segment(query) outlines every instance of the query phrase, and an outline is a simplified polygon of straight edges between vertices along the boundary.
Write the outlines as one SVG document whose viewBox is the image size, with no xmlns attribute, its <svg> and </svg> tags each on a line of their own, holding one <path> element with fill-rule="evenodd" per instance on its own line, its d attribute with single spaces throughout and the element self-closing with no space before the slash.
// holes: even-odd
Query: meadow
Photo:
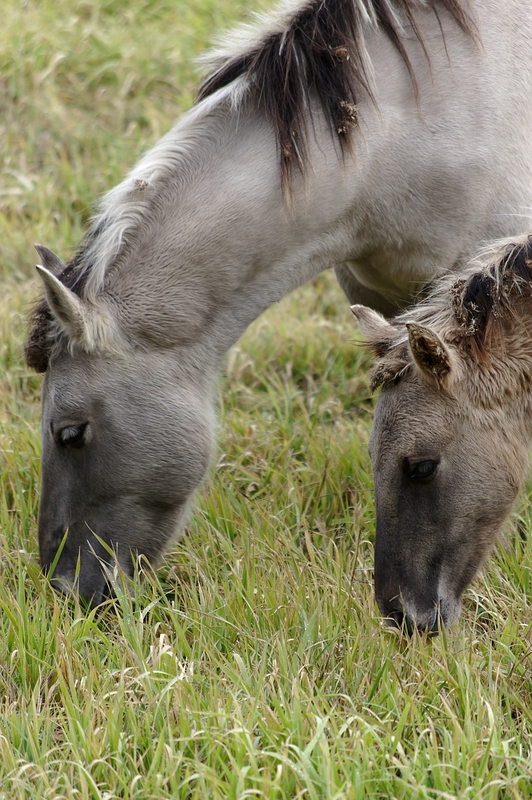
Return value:
<svg viewBox="0 0 532 800">
<path fill-rule="evenodd" d="M 170 550 L 158 572 L 135 578 L 135 597 L 118 585 L 116 599 L 91 612 L 53 591 L 39 570 L 36 523 L 39 497 L 41 377 L 27 370 L 21 357 L 28 310 L 39 293 L 33 242 L 42 242 L 66 260 L 77 244 L 97 201 L 193 102 L 198 79 L 193 61 L 220 30 L 248 17 L 258 2 L 223 0 L 4 0 L 0 41 L 0 578 L 0 800 L 27 798 L 239 800 L 243 798 L 345 800 L 364 798 L 532 798 L 532 554 L 530 486 L 492 559 L 466 593 L 460 622 L 438 637 L 405 638 L 383 626 L 373 602 L 372 573 L 374 522 L 371 470 L 367 449 L 374 402 L 366 383 L 370 362 L 333 274 L 329 271 L 264 314 L 230 352 L 220 383 L 219 447 L 208 482 L 200 493 L 185 537 Z"/>
</svg>

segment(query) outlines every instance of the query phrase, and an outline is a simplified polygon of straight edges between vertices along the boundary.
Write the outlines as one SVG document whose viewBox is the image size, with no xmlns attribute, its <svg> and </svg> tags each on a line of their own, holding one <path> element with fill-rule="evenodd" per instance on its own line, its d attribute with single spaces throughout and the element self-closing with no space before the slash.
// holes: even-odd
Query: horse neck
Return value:
<svg viewBox="0 0 532 800">
<path fill-rule="evenodd" d="M 305 182 L 298 173 L 293 176 L 293 198 L 286 200 L 281 191 L 278 156 L 272 131 L 257 112 L 239 115 L 219 112 L 208 115 L 195 135 L 194 153 L 162 183 L 153 218 L 136 231 L 130 253 L 109 271 L 101 300 L 112 302 L 113 311 L 130 340 L 138 339 L 153 346 L 180 350 L 200 347 L 217 362 L 248 326 L 262 311 L 327 267 L 343 262 L 349 255 L 349 237 L 341 226 L 349 203 L 348 192 L 337 191 L 345 179 L 342 164 L 329 133 L 317 119 L 312 147 L 313 167 Z"/>
</svg>

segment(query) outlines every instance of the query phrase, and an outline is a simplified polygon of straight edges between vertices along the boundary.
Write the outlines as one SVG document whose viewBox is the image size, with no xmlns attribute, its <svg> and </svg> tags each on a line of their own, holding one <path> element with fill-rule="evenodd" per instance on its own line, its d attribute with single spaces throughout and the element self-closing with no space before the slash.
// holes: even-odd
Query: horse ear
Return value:
<svg viewBox="0 0 532 800">
<path fill-rule="evenodd" d="M 380 358 L 385 354 L 397 336 L 396 330 L 382 315 L 370 308 L 362 305 L 352 305 L 350 308 L 357 321 L 365 339 L 365 343 L 371 348 L 376 356 Z"/>
<path fill-rule="evenodd" d="M 406 325 L 408 332 L 410 349 L 415 362 L 420 371 L 433 382 L 435 381 L 442 388 L 449 385 L 454 366 L 450 350 L 440 337 L 430 328 L 409 321 Z"/>
<path fill-rule="evenodd" d="M 58 256 L 50 250 L 44 246 L 36 243 L 34 246 L 41 260 L 44 267 L 55 276 L 58 276 L 65 270 L 66 266 Z"/>
<path fill-rule="evenodd" d="M 85 311 L 82 302 L 78 296 L 64 285 L 50 270 L 43 266 L 37 264 L 37 269 L 43 283 L 46 301 L 52 313 L 69 337 L 79 342 L 85 342 L 87 328 Z"/>
</svg>

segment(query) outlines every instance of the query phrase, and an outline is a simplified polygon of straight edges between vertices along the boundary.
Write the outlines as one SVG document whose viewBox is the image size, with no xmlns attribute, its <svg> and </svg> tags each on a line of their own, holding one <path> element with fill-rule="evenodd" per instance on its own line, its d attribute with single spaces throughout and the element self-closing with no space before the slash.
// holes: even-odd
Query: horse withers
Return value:
<svg viewBox="0 0 532 800">
<path fill-rule="evenodd" d="M 183 527 L 193 494 L 206 472 L 213 446 L 216 377 L 228 349 L 263 310 L 331 265 L 351 301 L 393 314 L 436 276 L 459 269 L 477 243 L 532 228 L 532 17 L 529 0 L 304 0 L 297 0 L 216 51 L 198 102 L 105 198 L 75 257 L 66 265 L 45 247 L 39 249 L 45 297 L 35 312 L 26 350 L 27 362 L 45 374 L 43 405 L 43 472 L 38 541 L 44 569 L 54 568 L 55 585 L 68 589 L 76 585 L 87 600 L 97 604 L 107 593 L 106 573 L 115 560 L 130 575 L 137 554 L 154 562 Z"/>
<path fill-rule="evenodd" d="M 375 589 L 381 613 L 396 625 L 433 631 L 456 620 L 460 612 L 462 594 L 493 545 L 514 504 L 527 470 L 532 422 L 532 237 L 524 236 L 486 248 L 459 277 L 447 276 L 424 302 L 389 322 L 371 309 L 358 305 L 351 307 L 368 342 L 378 359 L 372 378 L 373 387 L 381 386 L 370 443 L 376 496 Z"/>
</svg>

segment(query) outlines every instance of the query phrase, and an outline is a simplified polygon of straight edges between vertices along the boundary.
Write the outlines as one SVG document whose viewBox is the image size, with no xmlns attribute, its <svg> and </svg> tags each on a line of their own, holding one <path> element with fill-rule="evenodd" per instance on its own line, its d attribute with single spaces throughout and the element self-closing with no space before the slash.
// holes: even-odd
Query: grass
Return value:
<svg viewBox="0 0 532 800">
<path fill-rule="evenodd" d="M 405 640 L 381 627 L 372 596 L 373 503 L 367 446 L 373 403 L 367 388 L 368 355 L 358 345 L 346 303 L 329 272 L 260 317 L 229 355 L 221 389 L 221 425 L 217 468 L 197 503 L 187 536 L 174 548 L 159 571 L 137 580 L 135 599 L 119 588 L 116 602 L 90 613 L 52 592 L 38 568 L 36 530 L 39 484 L 39 406 L 41 378 L 28 372 L 20 357 L 28 305 L 39 290 L 33 272 L 32 241 L 41 241 L 66 258 L 79 239 L 97 196 L 117 182 L 136 159 L 192 102 L 196 78 L 191 62 L 217 30 L 248 15 L 248 5 L 208 0 L 176 3 L 165 0 L 5 0 L 0 38 L 1 155 L 0 200 L 0 266 L 3 290 L 0 299 L 0 798 L 78 798 L 94 800 L 166 798 L 356 800 L 360 798 L 532 798 L 532 670 L 531 511 L 526 497 L 502 547 L 467 592 L 461 621 L 439 638 Z"/>
</svg>

